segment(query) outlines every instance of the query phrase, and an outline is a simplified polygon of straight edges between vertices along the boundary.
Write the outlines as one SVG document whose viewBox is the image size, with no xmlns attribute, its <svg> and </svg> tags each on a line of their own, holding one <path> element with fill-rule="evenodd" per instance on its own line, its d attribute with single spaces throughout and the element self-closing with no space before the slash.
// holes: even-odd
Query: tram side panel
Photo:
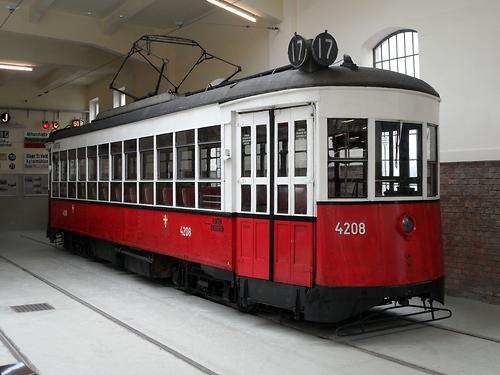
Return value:
<svg viewBox="0 0 500 375">
<path fill-rule="evenodd" d="M 316 283 L 323 286 L 370 287 L 414 284 L 438 279 L 443 276 L 443 270 L 440 215 L 439 202 L 420 202 L 422 203 L 392 204 L 368 204 L 334 205 L 318 204 L 317 240 Z M 409 213 L 415 220 L 415 230 L 407 236 L 403 233 L 401 227 L 401 219 Z"/>
<path fill-rule="evenodd" d="M 63 200 L 57 200 L 51 199 L 51 227 L 111 242 L 116 244 L 167 255 L 228 270 L 234 270 L 232 238 L 233 234 L 233 219 L 229 217 L 172 212 L 139 208 L 124 207 L 96 204 L 88 204 Z"/>
<path fill-rule="evenodd" d="M 269 220 L 253 218 L 238 217 L 235 219 L 236 233 L 236 249 L 236 271 L 238 275 L 260 279 L 269 279 L 269 243 L 270 239 L 269 224 Z"/>
</svg>

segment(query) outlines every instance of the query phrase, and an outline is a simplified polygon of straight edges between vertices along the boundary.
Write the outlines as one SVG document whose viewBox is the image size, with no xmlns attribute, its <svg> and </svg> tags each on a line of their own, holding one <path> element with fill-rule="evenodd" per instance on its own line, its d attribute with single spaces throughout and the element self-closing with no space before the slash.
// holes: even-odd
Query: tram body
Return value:
<svg viewBox="0 0 500 375">
<path fill-rule="evenodd" d="M 292 69 L 281 69 L 202 92 L 172 98 L 162 95 L 104 113 L 88 125 L 53 132 L 48 143 L 51 153 L 51 185 L 49 234 L 64 234 L 65 245 L 152 277 L 171 277 L 177 287 L 250 310 L 259 303 L 292 310 L 299 319 L 334 323 L 384 303 L 416 297 L 444 302 L 444 278 L 440 215 L 437 131 L 440 96 L 423 81 L 392 72 L 368 68 L 333 67 L 310 73 Z"/>
</svg>

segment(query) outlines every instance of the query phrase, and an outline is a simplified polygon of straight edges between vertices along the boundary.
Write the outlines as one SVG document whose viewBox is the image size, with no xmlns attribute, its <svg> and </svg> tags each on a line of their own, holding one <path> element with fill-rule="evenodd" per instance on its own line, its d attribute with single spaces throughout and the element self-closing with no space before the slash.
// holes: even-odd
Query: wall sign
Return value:
<svg viewBox="0 0 500 375">
<path fill-rule="evenodd" d="M 44 150 L 38 150 L 40 151 L 29 152 L 25 152 L 24 166 L 26 170 L 48 171 L 48 152 Z"/>
<path fill-rule="evenodd" d="M 38 131 L 28 130 L 30 131 L 25 131 L 24 136 L 24 147 L 27 148 L 45 148 L 45 143 L 48 139 L 50 134 L 49 132 L 42 131 Z"/>
<path fill-rule="evenodd" d="M 24 196 L 33 196 L 48 195 L 48 174 L 29 174 L 24 176 Z"/>
<path fill-rule="evenodd" d="M 18 194 L 18 175 L 14 174 L 0 174 L 0 196 L 17 196 Z"/>
<path fill-rule="evenodd" d="M 12 141 L 10 137 L 10 131 L 8 130 L 0 130 L 0 147 L 3 146 L 7 146 L 7 147 L 12 145 Z"/>
<path fill-rule="evenodd" d="M 5 112 L 0 115 L 0 121 L 2 124 L 6 124 L 10 122 L 10 118 L 11 118 L 10 114 L 6 112 Z"/>
</svg>

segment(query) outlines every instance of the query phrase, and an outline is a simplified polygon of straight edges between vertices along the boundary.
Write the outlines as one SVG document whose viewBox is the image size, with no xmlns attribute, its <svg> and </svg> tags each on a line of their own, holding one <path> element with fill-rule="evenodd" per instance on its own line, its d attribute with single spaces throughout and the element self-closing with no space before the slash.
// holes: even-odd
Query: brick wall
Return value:
<svg viewBox="0 0 500 375">
<path fill-rule="evenodd" d="M 473 162 L 441 163 L 441 199 L 446 281 L 447 294 L 477 299 L 486 302 L 500 304 L 500 161 L 488 161 L 484 162 Z"/>
</svg>

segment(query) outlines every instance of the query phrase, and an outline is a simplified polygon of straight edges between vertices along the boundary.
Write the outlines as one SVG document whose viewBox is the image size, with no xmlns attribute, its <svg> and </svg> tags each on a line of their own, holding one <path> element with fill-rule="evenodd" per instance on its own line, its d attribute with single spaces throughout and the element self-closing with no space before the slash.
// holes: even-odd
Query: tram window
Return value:
<svg viewBox="0 0 500 375">
<path fill-rule="evenodd" d="M 85 181 L 86 179 L 86 149 L 84 148 L 80 148 L 77 150 L 78 164 L 78 180 L 81 181 Z"/>
<path fill-rule="evenodd" d="M 241 128 L 241 177 L 251 177 L 251 126 L 245 126 Z"/>
<path fill-rule="evenodd" d="M 437 126 L 433 125 L 428 125 L 427 128 L 427 196 L 438 196 L 438 163 L 437 130 Z"/>
<path fill-rule="evenodd" d="M 145 138 L 141 138 L 139 142 L 139 148 L 141 161 L 140 168 L 140 174 L 142 180 L 152 180 L 154 177 L 154 162 L 153 141 L 153 137 L 147 137 Z"/>
<path fill-rule="evenodd" d="M 53 184 L 52 182 L 52 197 L 56 197 L 55 198 L 59 197 L 59 184 L 58 182 L 54 182 Z"/>
<path fill-rule="evenodd" d="M 299 121 L 295 121 L 295 138 L 294 143 L 295 153 L 294 157 L 295 163 L 295 176 L 307 176 L 307 120 L 301 120 Z"/>
<path fill-rule="evenodd" d="M 59 168 L 59 152 L 54 152 L 52 155 L 52 181 L 59 181 L 59 175 L 60 171 Z"/>
<path fill-rule="evenodd" d="M 140 185 L 140 191 L 139 202 L 142 204 L 154 204 L 153 195 L 153 183 L 151 182 L 142 182 L 138 185 Z"/>
<path fill-rule="evenodd" d="M 99 180 L 104 181 L 108 181 L 109 179 L 109 144 L 102 144 L 104 145 L 99 145 Z M 121 150 L 120 153 L 121 155 Z"/>
<path fill-rule="evenodd" d="M 68 198 L 76 198 L 76 183 L 74 182 L 69 182 L 68 185 Z"/>
<path fill-rule="evenodd" d="M 87 199 L 93 200 L 97 200 L 97 183 L 95 182 L 87 182 Z"/>
<path fill-rule="evenodd" d="M 278 185 L 278 199 L 277 212 L 280 213 L 284 214 L 288 214 L 288 185 Z"/>
<path fill-rule="evenodd" d="M 79 199 L 86 199 L 86 183 L 84 182 L 78 182 L 77 185 L 77 195 Z"/>
<path fill-rule="evenodd" d="M 62 151 L 60 152 L 61 168 L 61 181 L 67 181 L 68 173 L 67 155 L 67 151 Z"/>
<path fill-rule="evenodd" d="M 382 121 L 376 121 L 376 184 L 375 184 L 376 196 L 417 196 L 422 194 L 422 189 L 421 124 L 406 123 Z"/>
<path fill-rule="evenodd" d="M 211 126 L 213 127 L 202 128 L 198 130 L 198 136 L 200 172 L 200 178 L 215 179 L 221 179 L 221 141 L 220 126 Z"/>
<path fill-rule="evenodd" d="M 195 175 L 195 155 L 194 134 L 194 130 L 189 130 L 176 133 L 177 161 L 177 179 L 194 179 Z M 192 207 L 190 206 L 183 206 L 186 207 Z"/>
<path fill-rule="evenodd" d="M 72 181 L 76 181 L 76 150 L 74 149 L 68 151 L 69 169 L 69 180 Z"/>
<path fill-rule="evenodd" d="M 135 182 L 127 182 L 125 183 L 124 184 L 124 202 L 131 203 L 137 203 L 137 187 Z"/>
<path fill-rule="evenodd" d="M 122 142 L 116 142 L 111 144 L 112 164 L 112 179 L 115 180 L 121 180 L 122 178 Z"/>
<path fill-rule="evenodd" d="M 288 177 L 288 155 L 289 151 L 288 140 L 288 123 L 279 123 L 278 126 L 278 169 L 277 173 L 278 177 Z"/>
<path fill-rule="evenodd" d="M 294 185 L 295 205 L 295 214 L 307 214 L 307 185 L 303 184 L 299 184 L 301 185 Z"/>
<path fill-rule="evenodd" d="M 156 185 L 156 203 L 159 205 L 172 206 L 173 204 L 173 191 L 172 182 L 158 182 Z"/>
<path fill-rule="evenodd" d="M 195 207 L 195 186 L 194 182 L 182 182 L 181 184 L 179 181 L 176 185 L 176 205 L 180 207 Z"/>
<path fill-rule="evenodd" d="M 120 202 L 122 201 L 122 183 L 120 182 L 114 182 L 112 183 L 111 184 L 111 201 Z"/>
<path fill-rule="evenodd" d="M 267 212 L 267 185 L 256 185 L 256 212 Z"/>
<path fill-rule="evenodd" d="M 221 208 L 221 184 L 218 182 L 203 182 L 199 184 L 199 206 L 200 208 L 220 210 Z"/>
<path fill-rule="evenodd" d="M 68 187 L 66 182 L 62 182 L 61 184 L 60 182 L 60 196 L 61 198 L 65 198 L 68 197 Z"/>
<path fill-rule="evenodd" d="M 99 190 L 98 191 L 98 199 L 102 201 L 106 201 L 109 200 L 109 183 L 107 182 L 99 182 L 98 185 Z"/>
<path fill-rule="evenodd" d="M 97 179 L 97 146 L 90 146 L 92 147 L 87 147 L 87 153 L 88 175 L 88 180 L 91 181 L 96 181 Z"/>
<path fill-rule="evenodd" d="M 257 125 L 256 128 L 256 177 L 267 177 L 267 132 L 266 125 Z"/>
<path fill-rule="evenodd" d="M 367 154 L 368 150 L 367 145 L 367 119 L 336 119 L 331 118 L 327 119 L 328 133 L 327 141 L 328 145 L 328 198 L 363 198 L 367 196 Z"/>
<path fill-rule="evenodd" d="M 126 172 L 125 179 L 128 180 L 137 180 L 137 143 L 136 139 L 131 139 L 133 140 L 128 140 L 124 142 L 125 166 L 125 174 Z"/>
<path fill-rule="evenodd" d="M 251 211 L 251 185 L 241 185 L 241 211 L 247 212 Z"/>
<path fill-rule="evenodd" d="M 158 166 L 158 179 L 172 179 L 174 166 L 173 165 L 173 139 L 172 132 L 168 134 L 163 134 L 156 137 L 157 154 Z"/>
</svg>

